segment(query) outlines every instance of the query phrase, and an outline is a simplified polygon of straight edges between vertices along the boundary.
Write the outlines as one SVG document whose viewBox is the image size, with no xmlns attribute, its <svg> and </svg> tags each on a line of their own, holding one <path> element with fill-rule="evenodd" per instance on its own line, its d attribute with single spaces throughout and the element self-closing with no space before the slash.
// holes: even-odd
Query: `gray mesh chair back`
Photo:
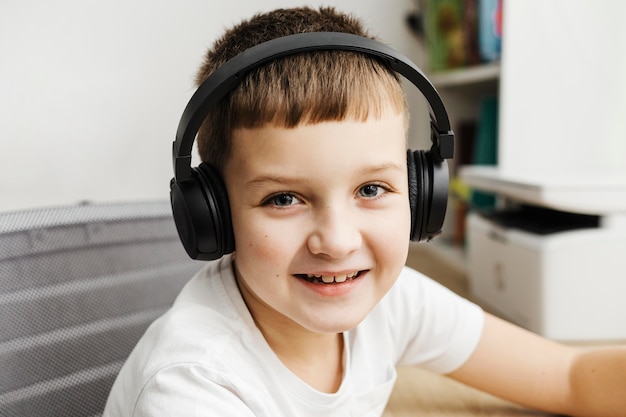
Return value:
<svg viewBox="0 0 626 417">
<path fill-rule="evenodd" d="M 97 205 L 86 205 L 0 214 L 0 417 L 83 416 L 97 416 L 101 414 L 111 386 L 122 364 L 149 324 L 169 307 L 184 284 L 202 267 L 201 263 L 189 259 L 178 239 L 168 202 Z"/>
</svg>

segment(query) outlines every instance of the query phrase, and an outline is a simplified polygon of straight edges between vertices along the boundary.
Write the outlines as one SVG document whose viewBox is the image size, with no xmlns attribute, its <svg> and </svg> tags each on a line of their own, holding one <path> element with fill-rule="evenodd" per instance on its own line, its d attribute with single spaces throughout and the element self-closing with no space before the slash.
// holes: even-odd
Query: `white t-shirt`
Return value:
<svg viewBox="0 0 626 417">
<path fill-rule="evenodd" d="M 358 326 L 344 334 L 344 376 L 339 390 L 332 394 L 319 392 L 302 381 L 283 364 L 270 348 L 252 320 L 236 284 L 232 268 L 232 256 L 225 256 L 220 260 L 210 263 L 186 285 L 170 310 L 150 326 L 124 365 L 113 387 L 103 417 L 226 416 L 306 417 L 311 416 L 381 416 L 396 379 L 396 365 L 417 365 L 438 373 L 448 373 L 462 365 L 475 349 L 483 328 L 483 312 L 479 307 L 460 297 L 416 271 L 405 268 L 391 290 Z"/>
</svg>

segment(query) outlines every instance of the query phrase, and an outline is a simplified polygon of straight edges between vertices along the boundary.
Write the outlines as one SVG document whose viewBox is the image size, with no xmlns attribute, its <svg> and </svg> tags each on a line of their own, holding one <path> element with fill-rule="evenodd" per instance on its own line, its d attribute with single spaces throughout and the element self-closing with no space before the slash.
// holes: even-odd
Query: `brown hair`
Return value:
<svg viewBox="0 0 626 417">
<path fill-rule="evenodd" d="M 289 128 L 304 123 L 315 123 L 325 121 L 338 121 L 347 119 L 364 120 L 370 117 L 380 117 L 387 108 L 406 114 L 406 105 L 398 75 L 381 61 L 360 53 L 344 51 L 317 51 L 298 54 L 274 60 L 254 70 L 229 94 L 210 111 L 198 133 L 198 149 L 202 161 L 211 163 L 221 171 L 229 155 L 231 132 L 238 127 L 255 128 L 268 123 Z M 369 36 L 360 21 L 348 15 L 336 12 L 334 8 L 322 8 L 318 10 L 303 8 L 281 9 L 257 15 L 227 31 L 206 54 L 205 60 L 196 77 L 196 82 L 199 86 L 217 67 L 244 50 L 262 42 L 291 34 L 318 31 L 346 32 L 362 36 Z"/>
</svg>

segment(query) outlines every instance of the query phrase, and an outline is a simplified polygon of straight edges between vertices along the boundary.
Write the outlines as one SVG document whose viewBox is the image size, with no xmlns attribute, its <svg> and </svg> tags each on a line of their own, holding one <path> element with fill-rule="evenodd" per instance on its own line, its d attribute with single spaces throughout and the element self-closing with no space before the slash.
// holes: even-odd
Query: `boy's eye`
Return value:
<svg viewBox="0 0 626 417">
<path fill-rule="evenodd" d="M 382 194 L 385 190 L 384 188 L 379 185 L 373 184 L 369 184 L 364 186 L 359 189 L 359 195 L 362 197 L 369 198 L 373 198 L 378 196 Z"/>
<path fill-rule="evenodd" d="M 280 193 L 282 194 L 277 194 L 270 197 L 263 203 L 266 205 L 271 205 L 279 207 L 285 207 L 300 203 L 300 201 L 297 197 L 291 194 L 287 193 Z"/>
</svg>

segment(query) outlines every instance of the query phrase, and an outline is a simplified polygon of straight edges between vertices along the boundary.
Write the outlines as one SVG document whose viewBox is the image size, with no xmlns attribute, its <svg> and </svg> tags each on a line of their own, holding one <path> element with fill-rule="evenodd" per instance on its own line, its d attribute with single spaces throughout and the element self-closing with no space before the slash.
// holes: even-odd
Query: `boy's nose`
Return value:
<svg viewBox="0 0 626 417">
<path fill-rule="evenodd" d="M 335 208 L 327 207 L 315 216 L 313 229 L 308 238 L 308 247 L 311 253 L 318 255 L 326 255 L 332 258 L 338 259 L 347 255 L 360 248 L 362 243 L 362 238 L 361 231 L 357 223 L 355 216 L 351 216 L 346 211 Z"/>
</svg>

